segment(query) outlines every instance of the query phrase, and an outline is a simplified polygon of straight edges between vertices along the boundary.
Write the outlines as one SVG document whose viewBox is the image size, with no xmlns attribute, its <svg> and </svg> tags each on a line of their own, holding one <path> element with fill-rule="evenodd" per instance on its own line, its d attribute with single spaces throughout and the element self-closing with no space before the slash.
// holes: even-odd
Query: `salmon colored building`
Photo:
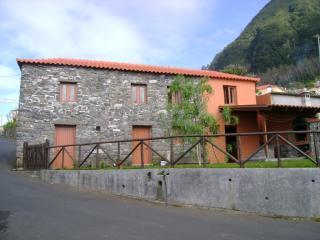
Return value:
<svg viewBox="0 0 320 240">
<path fill-rule="evenodd" d="M 238 116 L 240 122 L 235 126 L 229 126 L 225 124 L 222 115 L 222 111 L 223 107 L 232 107 L 246 105 L 256 105 L 256 96 L 255 92 L 256 88 L 256 83 L 260 80 L 256 78 L 251 78 L 247 80 L 240 79 L 238 80 L 224 79 L 212 79 L 208 81 L 214 90 L 214 93 L 210 95 L 208 102 L 208 112 L 215 116 L 220 127 L 219 132 L 224 133 L 254 132 L 258 130 L 257 117 L 254 112 L 250 112 L 232 113 Z M 233 153 L 236 158 L 243 159 L 250 155 L 253 149 L 259 148 L 259 142 L 257 137 L 241 137 L 241 142 L 236 143 L 236 139 L 227 139 L 224 137 L 218 137 L 216 140 L 223 149 L 226 149 L 227 144 L 232 144 L 234 148 L 241 149 L 241 153 L 238 151 Z M 226 158 L 225 155 L 216 151 L 209 155 L 212 157 L 210 158 L 211 162 L 225 162 Z"/>
</svg>

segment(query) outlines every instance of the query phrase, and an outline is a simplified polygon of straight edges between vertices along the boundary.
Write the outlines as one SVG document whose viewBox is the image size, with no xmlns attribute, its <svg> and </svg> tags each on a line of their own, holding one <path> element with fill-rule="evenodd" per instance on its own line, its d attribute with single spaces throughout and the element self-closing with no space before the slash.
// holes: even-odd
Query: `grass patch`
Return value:
<svg viewBox="0 0 320 240">
<path fill-rule="evenodd" d="M 315 168 L 316 166 L 314 163 L 307 159 L 295 159 L 291 160 L 283 160 L 282 163 L 282 168 Z M 216 164 L 205 164 L 201 166 L 197 164 L 178 164 L 173 168 L 240 168 L 240 166 L 236 163 L 218 163 Z M 245 164 L 245 168 L 278 168 L 277 161 L 251 161 L 253 162 L 248 162 Z M 103 170 L 101 169 L 109 170 L 113 170 L 118 169 L 108 165 L 104 165 L 103 168 L 98 168 L 87 166 L 81 167 L 80 170 Z M 165 169 L 172 168 L 169 166 L 160 166 L 159 164 L 155 164 L 153 165 L 147 165 L 146 164 L 145 169 Z M 121 169 L 141 169 L 141 167 L 139 166 L 121 166 L 120 170 Z"/>
<path fill-rule="evenodd" d="M 216 164 L 206 164 L 202 166 L 200 166 L 197 164 L 183 164 L 175 166 L 175 168 L 240 168 L 240 166 L 236 163 L 218 163 Z M 310 161 L 310 160 L 305 159 L 299 160 L 283 160 L 282 163 L 282 167 L 285 168 L 309 168 L 316 167 L 315 164 Z M 275 161 L 259 161 L 255 162 L 248 162 L 245 164 L 245 168 L 277 168 L 278 166 L 277 162 Z"/>
<path fill-rule="evenodd" d="M 320 218 L 312 218 L 312 220 L 316 222 L 320 222 Z"/>
</svg>

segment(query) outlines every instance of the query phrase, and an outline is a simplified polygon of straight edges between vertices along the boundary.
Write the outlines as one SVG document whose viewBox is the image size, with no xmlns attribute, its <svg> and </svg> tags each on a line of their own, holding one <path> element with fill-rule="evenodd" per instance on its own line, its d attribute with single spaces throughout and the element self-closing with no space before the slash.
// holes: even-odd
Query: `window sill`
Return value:
<svg viewBox="0 0 320 240">
<path fill-rule="evenodd" d="M 149 105 L 146 103 L 131 103 L 131 105 L 138 106 L 145 105 Z"/>
<path fill-rule="evenodd" d="M 238 105 L 238 103 L 226 103 L 223 105 L 227 106 L 231 106 Z"/>
<path fill-rule="evenodd" d="M 79 102 L 59 102 L 59 103 L 64 105 L 69 104 L 77 104 Z"/>
</svg>

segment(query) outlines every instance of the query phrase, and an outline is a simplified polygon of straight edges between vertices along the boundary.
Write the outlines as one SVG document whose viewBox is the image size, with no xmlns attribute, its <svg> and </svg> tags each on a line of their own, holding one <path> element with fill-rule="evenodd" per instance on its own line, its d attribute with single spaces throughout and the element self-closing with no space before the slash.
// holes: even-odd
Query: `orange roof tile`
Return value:
<svg viewBox="0 0 320 240">
<path fill-rule="evenodd" d="M 320 122 L 320 119 L 316 118 L 308 118 L 305 120 L 309 123 L 315 123 Z"/>
<path fill-rule="evenodd" d="M 223 109 L 223 107 L 228 106 L 233 110 L 242 111 L 240 110 L 247 111 L 266 110 L 280 109 L 299 110 L 304 110 L 308 111 L 319 112 L 320 110 L 320 106 L 313 106 L 295 105 L 275 104 L 253 104 L 249 105 L 222 105 L 218 107 L 221 109 Z"/>
<path fill-rule="evenodd" d="M 59 65 L 80 67 L 95 68 L 106 69 L 119 70 L 140 72 L 144 72 L 164 74 L 178 74 L 190 76 L 206 77 L 222 79 L 237 80 L 244 80 L 257 82 L 261 80 L 258 78 L 243 76 L 241 76 L 214 71 L 190 69 L 185 68 L 169 67 L 155 66 L 151 65 L 139 64 L 124 63 L 107 61 L 89 60 L 74 59 L 58 58 L 54 58 L 50 59 L 16 59 L 20 67 L 24 63 L 32 64 Z"/>
</svg>

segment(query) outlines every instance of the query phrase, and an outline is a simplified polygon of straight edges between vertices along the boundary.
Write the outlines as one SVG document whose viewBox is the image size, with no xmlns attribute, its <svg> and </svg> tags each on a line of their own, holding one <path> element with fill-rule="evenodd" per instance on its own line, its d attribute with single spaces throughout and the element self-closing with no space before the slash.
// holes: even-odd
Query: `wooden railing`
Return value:
<svg viewBox="0 0 320 240">
<path fill-rule="evenodd" d="M 35 170 L 44 169 L 48 168 L 49 150 L 49 142 L 48 140 L 41 144 L 30 145 L 26 142 L 24 143 L 23 148 L 23 168 L 27 170 Z"/>
<path fill-rule="evenodd" d="M 204 135 L 185 135 L 136 139 L 104 141 L 88 143 L 64 145 L 49 146 L 49 141 L 43 144 L 33 145 L 24 144 L 24 165 L 26 169 L 47 169 L 52 167 L 58 158 L 62 158 L 62 162 L 60 168 L 65 168 L 65 160 L 67 155 L 72 160 L 74 168 L 81 168 L 87 162 L 90 157 L 94 159 L 96 166 L 98 166 L 101 159 L 100 149 L 107 159 L 111 161 L 113 167 L 118 168 L 125 164 L 136 151 L 140 151 L 140 167 L 143 168 L 145 166 L 144 151 L 143 145 L 148 149 L 162 161 L 166 162 L 173 167 L 177 164 L 189 153 L 198 146 L 202 162 L 205 163 L 207 158 L 207 147 L 211 146 L 212 149 L 216 150 L 226 157 L 231 159 L 241 167 L 245 167 L 245 164 L 255 157 L 261 151 L 271 144 L 275 145 L 277 162 L 278 167 L 282 167 L 282 161 L 280 145 L 287 145 L 302 156 L 308 159 L 317 166 L 320 167 L 319 148 L 320 131 L 281 131 L 277 132 L 261 132 L 239 133 Z M 214 139 L 221 137 L 229 137 L 231 136 L 236 137 L 239 144 L 241 137 L 250 136 L 264 136 L 266 141 L 256 149 L 252 149 L 251 154 L 244 159 L 234 156 L 216 143 Z M 303 151 L 292 142 L 285 138 L 284 135 L 293 134 L 303 133 L 313 137 L 313 142 L 308 142 L 313 145 L 313 156 Z M 150 141 L 154 142 L 159 141 L 169 141 L 169 158 L 153 147 Z M 188 139 L 190 140 L 186 150 L 181 151 L 178 153 L 174 151 L 175 139 Z M 137 143 L 129 152 L 124 155 L 121 153 L 122 145 L 134 142 Z M 110 154 L 103 146 L 110 144 L 116 144 L 117 148 L 116 154 Z M 77 157 L 67 149 L 71 147 L 77 148 Z M 53 158 L 50 159 L 50 152 L 52 149 L 54 152 Z M 88 148 L 84 155 L 82 151 L 84 147 Z"/>
</svg>

